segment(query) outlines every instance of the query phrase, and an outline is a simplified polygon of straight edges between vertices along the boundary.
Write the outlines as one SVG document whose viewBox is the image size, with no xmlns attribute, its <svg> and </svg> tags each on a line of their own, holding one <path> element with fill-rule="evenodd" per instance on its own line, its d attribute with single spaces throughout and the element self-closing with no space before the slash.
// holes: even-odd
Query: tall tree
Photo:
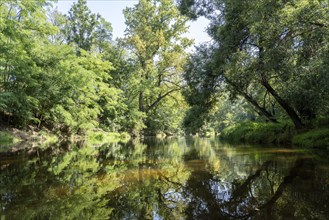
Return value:
<svg viewBox="0 0 329 220">
<path fill-rule="evenodd" d="M 93 14 L 89 8 L 88 8 L 86 0 L 80 0 L 76 3 L 74 3 L 68 14 L 67 19 L 68 19 L 67 26 L 63 31 L 66 32 L 67 38 L 67 42 L 76 44 L 78 48 L 88 51 L 90 51 L 94 46 L 98 46 L 100 52 L 102 52 L 104 48 L 104 43 L 110 41 L 112 36 L 112 28 L 110 23 L 108 22 L 98 14 Z"/>
<path fill-rule="evenodd" d="M 147 115 L 153 110 L 157 108 L 160 103 L 165 99 L 170 97 L 181 90 L 182 82 L 182 67 L 185 61 L 186 55 L 185 50 L 192 42 L 181 35 L 187 32 L 187 27 L 186 25 L 187 19 L 180 14 L 172 0 L 141 0 L 134 8 L 128 8 L 124 11 L 127 27 L 124 42 L 128 49 L 132 51 L 137 60 L 138 65 L 134 74 L 131 86 L 138 99 L 138 109 Z"/>
<path fill-rule="evenodd" d="M 55 32 L 55 28 L 51 26 L 46 17 L 44 7 L 47 4 L 46 1 L 1 1 L 0 6 L 0 78 L 0 109 L 1 117 L 7 118 L 6 121 L 19 124 L 23 127 L 29 121 L 34 120 L 33 110 L 37 109 L 37 99 L 32 95 L 34 91 L 30 86 L 36 84 L 36 80 L 38 73 L 38 69 L 32 59 L 33 50 L 40 40 Z"/>
<path fill-rule="evenodd" d="M 320 96 L 322 89 L 320 88 L 311 91 L 313 98 L 300 92 L 304 88 L 312 88 L 312 82 L 324 83 L 328 81 L 320 72 L 314 65 L 320 65 L 323 55 L 321 51 L 326 51 L 328 41 L 324 37 L 328 30 L 323 18 L 328 16 L 328 6 L 322 1 L 310 1 L 300 0 L 292 2 L 288 1 L 257 0 L 249 1 L 223 0 L 219 1 L 205 0 L 193 1 L 185 0 L 180 2 L 181 10 L 194 18 L 195 15 L 204 15 L 211 19 L 209 33 L 216 43 L 214 61 L 216 65 L 216 76 L 222 75 L 235 91 L 240 93 L 248 100 L 249 98 L 241 93 L 245 88 L 250 89 L 250 85 L 260 89 L 271 95 L 292 121 L 297 129 L 304 128 L 303 118 L 315 118 L 316 106 L 324 100 Z M 303 105 L 299 100 L 297 93 L 304 95 Z"/>
<path fill-rule="evenodd" d="M 0 27 L 1 31 L 0 38 L 0 74 L 1 78 L 0 85 L 0 119 L 21 128 L 27 125 L 45 126 L 51 129 L 72 132 L 82 132 L 100 125 L 100 118 L 115 120 L 117 110 L 122 107 L 119 103 L 121 91 L 108 84 L 110 77 L 109 73 L 113 68 L 110 62 L 102 60 L 100 56 L 83 51 L 77 56 L 75 47 L 61 43 L 62 36 L 57 34 L 58 29 L 47 20 L 45 8 L 46 1 L 12 1 L 0 2 Z M 59 24 L 63 24 L 62 20 L 56 20 Z M 63 19 L 62 15 L 53 17 L 58 18 Z"/>
</svg>

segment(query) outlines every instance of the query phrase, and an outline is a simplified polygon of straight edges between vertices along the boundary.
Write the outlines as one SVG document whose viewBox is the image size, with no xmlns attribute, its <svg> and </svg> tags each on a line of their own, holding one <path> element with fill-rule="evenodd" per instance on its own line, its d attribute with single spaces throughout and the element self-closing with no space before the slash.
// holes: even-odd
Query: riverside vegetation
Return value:
<svg viewBox="0 0 329 220">
<path fill-rule="evenodd" d="M 1 141 L 13 142 L 12 129 L 49 133 L 64 136 L 76 135 L 98 141 L 130 136 L 220 133 L 223 138 L 256 143 L 291 143 L 306 147 L 328 147 L 329 125 L 328 119 L 329 109 L 329 38 L 329 5 L 324 1 L 296 0 L 292 1 L 252 0 L 245 1 L 223 0 L 141 0 L 134 6 L 124 10 L 126 25 L 125 37 L 113 40 L 111 24 L 98 14 L 93 13 L 87 6 L 87 0 L 80 0 L 74 3 L 66 16 L 53 8 L 53 1 L 40 0 L 34 1 L 25 0 L 19 1 L 3 0 L 0 4 L 0 104 Z M 213 41 L 197 46 L 192 55 L 185 51 L 194 43 L 183 35 L 188 31 L 187 22 L 204 15 L 211 22 L 207 30 Z"/>
<path fill-rule="evenodd" d="M 328 15 L 328 3 L 320 0 L 315 1 L 301 0 L 287 1 L 255 0 L 247 1 L 225 0 L 181 0 L 179 6 L 181 11 L 192 19 L 202 16 L 207 17 L 210 21 L 207 33 L 212 37 L 212 41 L 198 47 L 195 53 L 191 55 L 186 66 L 185 77 L 188 86 L 184 91 L 187 101 L 191 106 L 184 120 L 184 125 L 191 132 L 196 132 L 201 128 L 206 130 L 210 128 L 221 133 L 223 138 L 257 143 L 281 143 L 292 142 L 297 145 L 311 147 L 328 147 L 329 82 L 328 65 L 329 42 L 327 37 L 329 32 Z"/>
<path fill-rule="evenodd" d="M 328 152 L 317 148 L 327 149 L 329 141 L 329 12 L 328 2 L 323 0 L 152 0 L 139 0 L 133 7 L 124 9 L 126 28 L 125 37 L 113 40 L 111 23 L 89 9 L 86 0 L 76 0 L 67 14 L 63 14 L 54 9 L 55 1 L 43 0 L 0 0 L 0 219 L 293 219 L 314 219 L 327 220 L 329 215 L 329 169 Z M 185 37 L 188 21 L 204 16 L 211 21 L 207 31 L 212 40 L 189 52 L 193 42 Z M 155 138 L 146 136 L 185 135 L 206 135 L 219 134 L 223 139 L 240 143 L 227 143 L 217 138 L 187 137 Z M 306 149 L 287 146 L 289 143 Z M 252 142 L 252 146 L 240 142 Z"/>
</svg>

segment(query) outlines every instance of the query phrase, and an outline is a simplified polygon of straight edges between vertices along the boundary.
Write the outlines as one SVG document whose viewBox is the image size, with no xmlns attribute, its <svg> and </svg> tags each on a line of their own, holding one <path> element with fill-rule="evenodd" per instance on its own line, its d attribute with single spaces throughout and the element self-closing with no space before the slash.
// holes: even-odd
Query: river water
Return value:
<svg viewBox="0 0 329 220">
<path fill-rule="evenodd" d="M 164 140 L 150 139 L 98 146 L 63 143 L 51 146 L 13 152 L 0 153 L 0 220 L 25 219 L 184 219 L 329 219 L 329 163 L 322 156 L 309 151 L 284 147 L 233 145 L 225 144 L 214 138 L 173 138 Z"/>
</svg>

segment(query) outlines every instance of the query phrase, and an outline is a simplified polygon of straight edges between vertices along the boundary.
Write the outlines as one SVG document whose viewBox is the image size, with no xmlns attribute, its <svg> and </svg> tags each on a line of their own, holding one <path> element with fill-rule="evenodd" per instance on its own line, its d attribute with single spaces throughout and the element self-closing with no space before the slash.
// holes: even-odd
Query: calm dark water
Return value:
<svg viewBox="0 0 329 220">
<path fill-rule="evenodd" d="M 1 220 L 22 219 L 172 219 L 320 219 L 329 219 L 329 163 L 311 152 L 277 147 L 267 147 L 235 146 L 222 143 L 215 139 L 183 139 L 150 140 L 141 142 L 119 143 L 101 146 L 85 146 L 81 144 L 63 144 L 40 149 L 26 150 L 13 153 L 0 153 L 0 209 Z"/>
</svg>

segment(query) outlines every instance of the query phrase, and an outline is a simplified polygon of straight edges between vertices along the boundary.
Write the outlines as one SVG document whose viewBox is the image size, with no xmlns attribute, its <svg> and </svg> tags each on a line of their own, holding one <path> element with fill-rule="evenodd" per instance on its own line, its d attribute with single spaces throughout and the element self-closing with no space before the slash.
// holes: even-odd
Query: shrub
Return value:
<svg viewBox="0 0 329 220">
<path fill-rule="evenodd" d="M 316 127 L 320 128 L 323 127 L 329 127 L 329 117 L 320 117 L 316 119 Z"/>
<path fill-rule="evenodd" d="M 317 129 L 313 130 L 300 134 L 294 136 L 292 140 L 293 145 L 304 147 L 318 148 L 323 147 L 321 148 L 325 147 L 329 148 L 329 129 L 327 128 L 323 128 L 321 129 Z"/>
<path fill-rule="evenodd" d="M 283 123 L 267 123 L 249 122 L 246 122 L 228 127 L 223 130 L 220 136 L 224 139 L 235 142 L 263 143 L 289 143 L 292 137 L 295 132 L 293 125 L 290 123 L 285 122 Z"/>
</svg>

